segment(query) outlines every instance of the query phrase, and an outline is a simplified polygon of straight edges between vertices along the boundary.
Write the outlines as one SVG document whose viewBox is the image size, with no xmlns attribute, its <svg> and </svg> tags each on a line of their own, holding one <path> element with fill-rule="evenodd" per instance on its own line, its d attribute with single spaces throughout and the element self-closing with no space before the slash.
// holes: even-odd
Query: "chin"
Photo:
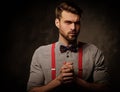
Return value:
<svg viewBox="0 0 120 92">
<path fill-rule="evenodd" d="M 77 40 L 76 39 L 76 37 L 72 37 L 68 40 L 73 41 Z"/>
<path fill-rule="evenodd" d="M 71 43 L 76 41 L 76 39 L 69 39 L 69 43 L 70 41 Z"/>
</svg>

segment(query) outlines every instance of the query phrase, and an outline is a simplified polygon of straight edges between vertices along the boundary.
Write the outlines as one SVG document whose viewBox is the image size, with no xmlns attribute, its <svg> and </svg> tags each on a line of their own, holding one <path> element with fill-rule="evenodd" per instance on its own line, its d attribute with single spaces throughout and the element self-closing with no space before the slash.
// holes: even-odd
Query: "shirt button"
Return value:
<svg viewBox="0 0 120 92">
<path fill-rule="evenodd" d="M 69 57 L 69 52 L 68 50 L 66 54 L 67 58 Z"/>
</svg>

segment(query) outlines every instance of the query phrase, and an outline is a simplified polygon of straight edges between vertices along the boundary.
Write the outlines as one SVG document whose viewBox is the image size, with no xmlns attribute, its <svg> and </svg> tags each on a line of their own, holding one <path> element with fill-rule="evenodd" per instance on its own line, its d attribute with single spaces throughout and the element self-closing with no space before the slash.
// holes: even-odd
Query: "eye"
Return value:
<svg viewBox="0 0 120 92">
<path fill-rule="evenodd" d="M 66 24 L 72 24 L 72 22 L 70 21 L 65 21 Z"/>
<path fill-rule="evenodd" d="M 76 21 L 78 22 L 75 22 L 75 24 L 80 25 L 80 21 Z"/>
</svg>

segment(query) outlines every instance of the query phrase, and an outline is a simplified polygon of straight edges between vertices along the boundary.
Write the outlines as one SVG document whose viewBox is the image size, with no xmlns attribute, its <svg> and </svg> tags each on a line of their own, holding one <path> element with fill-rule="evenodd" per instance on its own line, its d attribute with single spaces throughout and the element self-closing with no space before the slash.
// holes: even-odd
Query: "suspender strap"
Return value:
<svg viewBox="0 0 120 92">
<path fill-rule="evenodd" d="M 51 53 L 52 57 L 51 58 L 51 64 L 52 68 L 51 72 L 52 80 L 55 79 L 56 75 L 56 69 L 55 56 L 55 43 L 52 44 Z M 79 49 L 78 62 L 78 75 L 81 79 L 82 77 L 82 57 L 83 53 L 82 52 L 82 48 Z"/>
<path fill-rule="evenodd" d="M 78 63 L 78 69 L 79 67 L 78 71 L 78 75 L 81 79 L 82 77 L 82 54 L 83 56 L 82 50 L 82 46 L 79 50 L 79 54 L 78 59 L 79 60 Z"/>
<path fill-rule="evenodd" d="M 55 47 L 55 43 L 53 43 L 52 46 L 51 51 L 51 55 L 52 55 L 51 59 L 52 63 L 51 61 L 52 70 L 51 72 L 52 76 L 51 74 L 52 77 L 52 81 L 56 76 L 56 70 L 55 66 L 56 68 L 55 59 L 55 49 L 54 51 Z"/>
</svg>

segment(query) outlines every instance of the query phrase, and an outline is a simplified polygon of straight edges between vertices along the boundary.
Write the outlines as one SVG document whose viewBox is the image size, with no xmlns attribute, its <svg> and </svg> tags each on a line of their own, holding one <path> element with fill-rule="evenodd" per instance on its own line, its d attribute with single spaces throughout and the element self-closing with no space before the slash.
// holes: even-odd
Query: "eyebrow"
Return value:
<svg viewBox="0 0 120 92">
<path fill-rule="evenodd" d="M 75 21 L 75 22 L 68 20 L 63 21 L 66 23 L 80 23 L 80 19 L 79 21 Z"/>
</svg>

